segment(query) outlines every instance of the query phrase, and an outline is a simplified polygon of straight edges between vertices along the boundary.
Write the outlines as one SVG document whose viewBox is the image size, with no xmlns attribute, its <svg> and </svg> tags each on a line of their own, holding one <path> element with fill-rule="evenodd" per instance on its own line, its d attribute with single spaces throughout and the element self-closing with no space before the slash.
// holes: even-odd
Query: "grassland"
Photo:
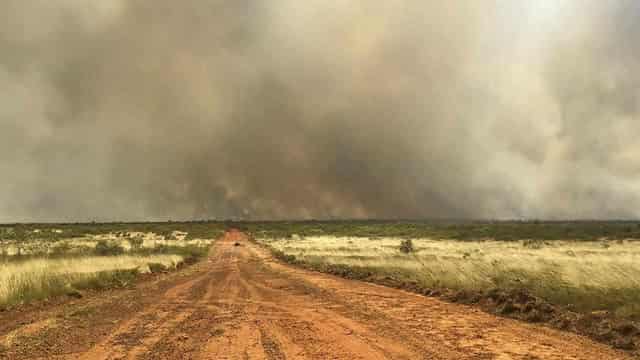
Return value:
<svg viewBox="0 0 640 360">
<path fill-rule="evenodd" d="M 403 239 L 397 238 L 370 238 L 311 236 L 260 240 L 277 251 L 318 268 L 325 265 L 346 266 L 361 272 L 371 272 L 415 283 L 424 288 L 480 291 L 525 289 L 535 295 L 556 304 L 568 305 L 577 311 L 588 312 L 607 310 L 621 316 L 640 318 L 640 241 L 625 240 L 615 241 L 537 241 L 524 240 L 507 242 L 491 240 L 481 241 L 467 241 L 420 239 L 412 239 L 413 251 L 406 253 L 399 250 Z"/>
<path fill-rule="evenodd" d="M 165 270 L 175 269 L 183 263 L 185 259 L 182 255 L 156 255 L 142 256 L 120 255 L 122 256 L 96 257 L 96 256 L 66 259 L 62 258 L 52 259 L 32 259 L 21 262 L 12 262 L 0 263 L 0 306 L 8 306 L 48 298 L 59 295 L 79 296 L 79 290 L 88 289 L 97 289 L 118 286 L 125 286 L 132 282 L 139 273 L 147 273 L 154 269 L 161 268 Z"/>
<path fill-rule="evenodd" d="M 640 338 L 640 225 L 634 222 L 373 222 L 321 222 L 262 224 L 247 224 L 246 228 L 256 240 L 270 248 L 277 257 L 289 263 L 341 276 L 402 288 L 429 295 L 441 296 L 448 300 L 476 304 L 491 312 L 535 322 L 546 322 L 557 327 L 585 334 L 618 347 L 630 349 Z"/>
<path fill-rule="evenodd" d="M 206 254 L 214 239 L 222 233 L 220 225 L 203 225 L 199 223 L 181 224 L 162 223 L 158 224 L 133 224 L 27 225 L 21 224 L 0 226 L 0 309 L 60 295 L 81 296 L 80 290 L 125 286 L 132 283 L 139 274 L 176 269 L 186 263 L 192 262 Z"/>
<path fill-rule="evenodd" d="M 0 225 L 0 269 L 4 275 L 0 280 L 0 306 L 8 306 L 60 294 L 74 294 L 79 289 L 129 284 L 138 273 L 156 269 L 171 268 L 204 254 L 214 239 L 230 228 L 240 229 L 272 249 L 279 258 L 291 263 L 343 276 L 399 287 L 426 294 L 442 296 L 453 301 L 476 303 L 498 313 L 528 320 L 550 322 L 559 327 L 582 332 L 604 341 L 622 338 L 620 348 L 629 343 L 629 336 L 637 336 L 640 317 L 640 223 L 628 221 L 529 221 L 311 221 L 289 222 L 202 222 L 183 223 L 35 224 Z"/>
</svg>

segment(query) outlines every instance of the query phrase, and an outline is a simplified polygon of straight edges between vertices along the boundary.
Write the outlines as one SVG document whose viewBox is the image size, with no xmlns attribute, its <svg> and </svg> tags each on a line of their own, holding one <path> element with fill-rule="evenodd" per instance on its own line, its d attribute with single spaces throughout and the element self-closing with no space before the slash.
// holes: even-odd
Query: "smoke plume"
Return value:
<svg viewBox="0 0 640 360">
<path fill-rule="evenodd" d="M 232 218 L 263 219 L 298 218 L 631 218 L 640 216 L 640 43 L 634 40 L 640 31 L 640 5 L 634 0 L 449 1 L 427 0 L 280 0 L 276 1 L 184 0 L 3 0 L 0 9 L 0 221 L 55 221 Z"/>
</svg>

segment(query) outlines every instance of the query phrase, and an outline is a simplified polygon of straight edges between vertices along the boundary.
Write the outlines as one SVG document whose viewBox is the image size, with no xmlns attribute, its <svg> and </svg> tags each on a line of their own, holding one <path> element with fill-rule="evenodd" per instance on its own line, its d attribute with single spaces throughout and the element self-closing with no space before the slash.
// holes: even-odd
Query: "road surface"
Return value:
<svg viewBox="0 0 640 360">
<path fill-rule="evenodd" d="M 248 241 L 244 234 L 232 230 L 216 243 L 208 259 L 179 272 L 141 283 L 133 289 L 106 291 L 44 307 L 0 313 L 0 358 L 15 359 L 365 359 L 584 359 L 628 359 L 627 355 L 583 337 L 509 319 L 499 318 L 470 307 L 380 286 L 347 280 L 279 264 L 264 250 Z"/>
</svg>

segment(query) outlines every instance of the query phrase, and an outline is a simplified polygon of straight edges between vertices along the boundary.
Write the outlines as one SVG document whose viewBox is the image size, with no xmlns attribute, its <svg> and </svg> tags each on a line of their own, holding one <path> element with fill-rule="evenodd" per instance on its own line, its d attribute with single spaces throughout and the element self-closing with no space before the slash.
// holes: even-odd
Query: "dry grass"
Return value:
<svg viewBox="0 0 640 360">
<path fill-rule="evenodd" d="M 483 291 L 494 288 L 508 289 L 524 288 L 536 295 L 556 304 L 565 305 L 580 311 L 609 310 L 621 316 L 638 318 L 640 314 L 640 241 L 510 241 L 469 241 L 413 239 L 414 252 L 406 254 L 400 251 L 401 238 L 357 238 L 324 236 L 296 237 L 290 238 L 268 239 L 261 240 L 273 248 L 304 262 L 314 264 L 338 264 L 360 269 L 364 269 L 420 283 L 423 287 Z"/>
<path fill-rule="evenodd" d="M 131 232 L 119 232 L 94 235 L 86 235 L 82 237 L 56 239 L 52 241 L 47 241 L 37 238 L 25 240 L 0 240 L 0 258 L 11 258 L 19 256 L 28 256 L 33 257 L 57 255 L 67 256 L 76 255 L 86 255 L 91 253 L 100 241 L 121 247 L 125 253 L 135 250 L 146 250 L 152 251 L 161 247 L 170 247 L 185 248 L 190 247 L 207 248 L 216 240 L 212 239 L 187 239 L 185 235 L 179 233 L 166 236 L 153 233 Z M 135 246 L 139 241 L 140 247 L 136 249 Z"/>
<path fill-rule="evenodd" d="M 113 281 L 130 280 L 131 276 L 139 272 L 149 272 L 149 264 L 160 264 L 167 268 L 176 268 L 184 259 L 178 255 L 166 255 L 132 256 L 121 256 L 71 258 L 65 259 L 31 259 L 27 261 L 0 263 L 0 306 L 7 306 L 75 291 L 81 288 L 94 287 L 102 287 Z"/>
<path fill-rule="evenodd" d="M 151 232 L 122 231 L 83 235 L 70 238 L 61 237 L 59 230 L 42 228 L 24 232 L 22 237 L 0 238 L 0 308 L 63 294 L 78 295 L 77 290 L 87 288 L 102 288 L 125 285 L 131 282 L 137 274 L 175 268 L 180 264 L 205 255 L 214 240 L 189 237 L 185 231 L 167 231 L 164 235 Z"/>
</svg>

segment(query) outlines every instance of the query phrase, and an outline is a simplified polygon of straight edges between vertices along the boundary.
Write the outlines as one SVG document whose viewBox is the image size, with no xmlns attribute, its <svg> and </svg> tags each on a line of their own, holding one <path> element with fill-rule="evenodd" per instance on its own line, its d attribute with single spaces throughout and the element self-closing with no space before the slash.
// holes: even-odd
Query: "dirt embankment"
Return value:
<svg viewBox="0 0 640 360">
<path fill-rule="evenodd" d="M 215 246 L 209 259 L 187 269 L 140 285 L 134 289 L 111 291 L 40 309 L 0 313 L 0 359 L 357 359 L 627 359 L 631 356 L 579 336 L 490 315 L 468 306 L 448 303 L 402 291 L 294 268 L 275 262 L 267 252 L 248 242 L 246 236 L 239 232 L 229 232 Z"/>
</svg>

